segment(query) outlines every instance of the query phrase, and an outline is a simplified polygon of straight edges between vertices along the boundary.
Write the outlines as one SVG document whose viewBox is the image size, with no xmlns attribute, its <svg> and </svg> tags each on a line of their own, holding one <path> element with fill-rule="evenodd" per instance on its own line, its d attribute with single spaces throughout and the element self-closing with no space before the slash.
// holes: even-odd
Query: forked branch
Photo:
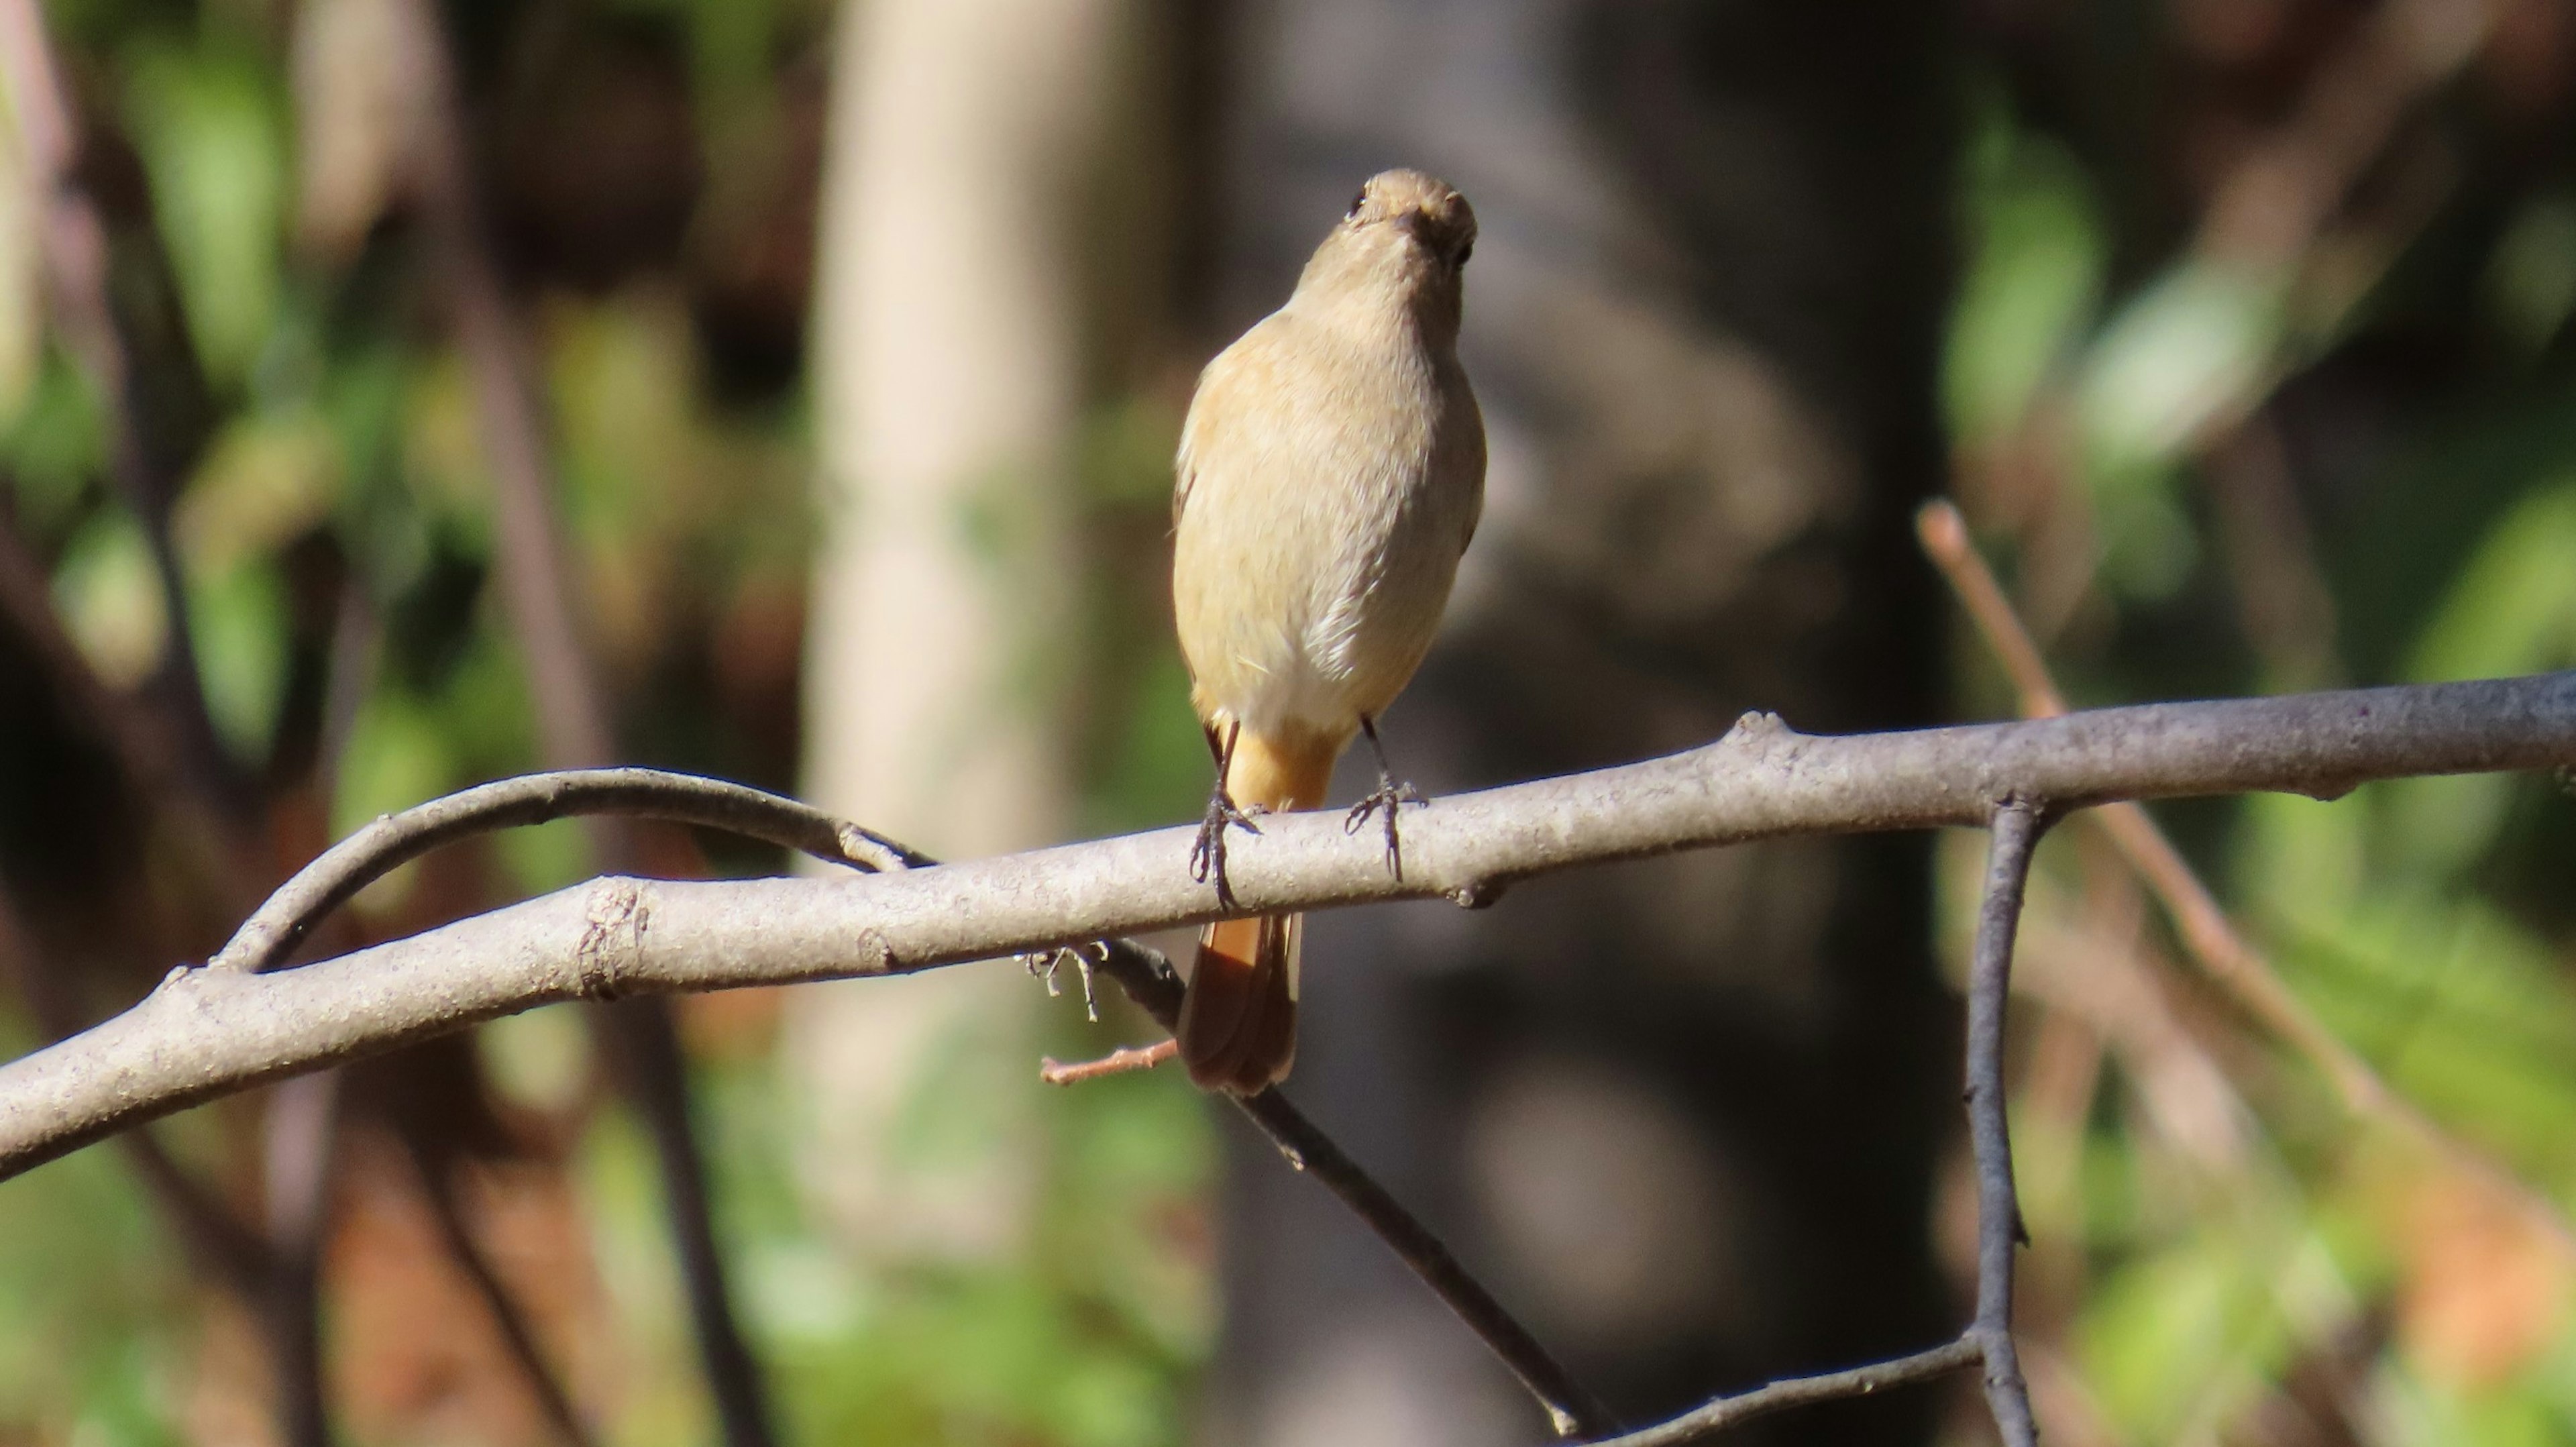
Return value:
<svg viewBox="0 0 2576 1447">
<path fill-rule="evenodd" d="M 1959 1344 L 1872 1368 L 1781 1384 L 1701 1409 L 1708 1430 L 1772 1406 L 1873 1389 L 1980 1359 L 2009 1442 L 2030 1441 L 2009 1339 L 2010 1242 L 2017 1228 L 2001 1131 L 2001 999 L 2013 917 L 2039 815 L 2120 799 L 2273 790 L 2332 796 L 2366 780 L 2403 775 L 2562 766 L 2576 761 L 2576 672 L 2521 679 L 2105 710 L 2038 721 L 1847 737 L 1802 736 L 1768 715 L 1750 715 L 1722 741 L 1671 758 L 1455 797 L 1411 825 L 1405 879 L 1390 879 L 1376 850 L 1323 814 L 1277 816 L 1231 862 L 1238 904 L 1227 910 L 1184 869 L 1192 830 L 1167 830 L 995 859 L 846 879 L 673 882 L 610 877 L 302 969 L 256 973 L 367 871 L 330 863 L 259 916 L 223 969 L 182 969 L 124 1016 L 0 1068 L 0 1177 L 211 1096 L 554 1001 L 892 973 L 1111 939 L 1102 968 L 1167 1021 L 1179 989 L 1165 961 L 1114 936 L 1219 917 L 1434 895 L 1482 906 L 1511 880 L 1587 864 L 1784 835 L 1993 824 L 1998 839 L 1971 1011 L 1984 1244 L 1978 1320 Z M 1257 1124 L 1361 1213 L 1523 1377 L 1565 1431 L 1597 1436 L 1609 1421 L 1415 1222 L 1272 1091 L 1244 1103 Z M 563 789 L 560 780 L 504 783 L 476 802 L 442 801 L 454 816 L 506 821 L 616 802 L 617 787 Z M 752 830 L 844 859 L 883 846 L 787 801 L 770 800 Z M 700 782 L 696 822 L 741 826 L 732 787 Z M 423 844 L 397 820 L 383 826 L 378 862 Z"/>
<path fill-rule="evenodd" d="M 372 882 L 422 854 L 471 835 L 570 817 L 639 818 L 725 830 L 872 873 L 931 868 L 936 859 L 790 799 L 724 781 L 639 768 L 565 771 L 496 781 L 378 819 L 320 856 L 278 890 L 209 962 L 209 971 L 252 974 L 272 967 L 328 913 Z M 1274 1090 L 1236 1102 L 1296 1169 L 1308 1172 L 1339 1196 L 1531 1390 L 1562 1437 L 1610 1430 L 1615 1421 L 1459 1263 L 1438 1238 L 1315 1125 Z M 1098 953 L 1100 968 L 1168 1031 L 1178 1021 L 1180 978 L 1160 953 L 1126 938 L 1082 946 Z"/>
<path fill-rule="evenodd" d="M 1915 1354 L 1850 1369 L 1778 1382 L 1714 1400 L 1655 1427 L 1593 1444 L 1597 1447 L 1679 1447 L 1779 1410 L 1868 1395 L 1892 1387 L 1925 1381 L 1974 1364 L 1983 1365 L 1985 1395 L 2005 1447 L 2037 1447 L 2035 1422 L 2011 1329 L 2015 1251 L 2026 1242 L 2013 1179 L 2006 1107 L 2004 1044 L 2011 958 L 2033 850 L 2047 822 L 2041 809 L 2029 801 L 2009 798 L 1995 810 L 1990 827 L 1989 859 L 1969 977 L 1965 1097 L 1978 1185 L 1978 1268 L 1975 1318 L 1959 1338 Z"/>
</svg>

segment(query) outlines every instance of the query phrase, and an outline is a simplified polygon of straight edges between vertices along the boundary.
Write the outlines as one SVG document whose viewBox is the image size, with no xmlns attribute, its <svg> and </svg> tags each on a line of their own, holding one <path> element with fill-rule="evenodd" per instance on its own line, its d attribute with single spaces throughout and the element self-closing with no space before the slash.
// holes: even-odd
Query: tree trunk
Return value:
<svg viewBox="0 0 2576 1447">
<path fill-rule="evenodd" d="M 813 381 L 822 533 L 807 657 L 807 796 L 819 805 L 952 859 L 1059 841 L 1071 816 L 1060 668 L 1074 572 L 1072 446 L 1082 387 L 1073 183 L 1097 123 L 1119 6 L 1112 0 L 855 0 L 843 15 L 825 179 Z M 1028 1125 L 1024 1108 L 960 1125 L 982 1145 L 907 1166 L 890 1138 L 926 1067 L 1008 1078 L 1009 1087 L 962 1093 L 982 1101 L 1022 1099 L 1034 1057 L 1028 984 L 988 968 L 873 987 L 822 988 L 790 1016 L 792 1050 L 811 1084 L 821 1142 L 800 1157 L 824 1164 L 826 1207 L 867 1248 L 984 1254 L 1010 1245 L 1024 1216 L 1033 1151 L 1011 1147 Z"/>
</svg>

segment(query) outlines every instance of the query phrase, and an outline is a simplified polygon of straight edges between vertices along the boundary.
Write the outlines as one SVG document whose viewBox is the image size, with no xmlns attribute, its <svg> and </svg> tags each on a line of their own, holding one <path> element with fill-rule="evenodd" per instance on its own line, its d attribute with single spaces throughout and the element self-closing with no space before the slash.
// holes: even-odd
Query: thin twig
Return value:
<svg viewBox="0 0 2576 1447">
<path fill-rule="evenodd" d="M 273 968 L 327 914 L 396 867 L 463 837 L 571 817 L 617 816 L 691 825 L 725 831 L 863 870 L 878 871 L 928 862 L 899 844 L 793 800 L 726 781 L 645 769 L 574 769 L 516 777 L 477 786 L 376 820 L 331 847 L 273 893 L 210 960 L 209 969 L 255 971 Z"/>
<path fill-rule="evenodd" d="M 1978 1289 L 1975 1321 L 1970 1333 L 1983 1350 L 1985 1394 L 2006 1447 L 2036 1447 L 2036 1429 L 2011 1330 L 2015 1251 L 2027 1238 L 2019 1210 L 2012 1166 L 2004 1072 L 2005 1015 L 2009 997 L 2011 960 L 2032 852 L 2045 824 L 2038 806 L 2015 798 L 1997 808 L 1991 825 L 1989 859 L 1972 960 L 1968 992 L 1966 1094 L 1978 1186 Z"/>
<path fill-rule="evenodd" d="M 1149 1046 L 1120 1048 L 1103 1057 L 1069 1064 L 1047 1057 L 1042 1058 L 1039 1074 L 1042 1083 L 1065 1087 L 1105 1078 L 1153 1069 L 1171 1060 L 1177 1053 L 1177 1042 L 1168 1039 Z"/>
<path fill-rule="evenodd" d="M 1440 1239 L 1274 1087 L 1249 1097 L 1228 1096 L 1296 1169 L 1311 1175 L 1345 1203 L 1505 1364 L 1543 1406 L 1560 1438 L 1615 1431 L 1617 1422 L 1457 1260 Z M 1181 978 L 1162 953 L 1129 938 L 1111 938 L 1099 967 L 1166 1030 L 1176 1029 L 1183 993 Z"/>
<path fill-rule="evenodd" d="M 1587 1447 L 1683 1447 L 1755 1418 L 1791 1408 L 1872 1395 L 1885 1389 L 1926 1381 L 1983 1361 L 1983 1347 L 1974 1336 L 1963 1337 L 1905 1357 L 1829 1373 L 1781 1380 L 1741 1393 L 1719 1397 L 1681 1416 L 1635 1432 L 1587 1443 Z"/>
<path fill-rule="evenodd" d="M 482 1301 L 505 1348 L 528 1385 L 546 1419 L 568 1447 L 592 1447 L 595 1439 L 546 1357 L 532 1325 L 470 1229 L 453 1173 L 434 1155 L 425 1139 L 406 1123 L 395 1125 L 444 1245 Z"/>
<path fill-rule="evenodd" d="M 1273 1087 L 1237 1102 L 1295 1168 L 1313 1175 L 1355 1212 L 1480 1339 L 1543 1405 L 1559 1438 L 1575 1439 L 1617 1430 L 1618 1418 L 1577 1382 L 1515 1317 L 1458 1262 L 1445 1243 Z"/>
<path fill-rule="evenodd" d="M 2107 802 L 2084 813 L 2089 826 L 2100 830 L 2158 901 L 2190 955 L 2257 1021 L 2322 1071 L 2349 1113 L 2393 1123 L 2444 1157 L 2508 1195 L 2564 1244 L 2576 1244 L 2576 1225 L 2560 1205 L 2478 1148 L 2446 1131 L 2397 1090 L 2307 1007 L 2236 927 L 2211 892 L 2141 804 Z M 2013 683 L 2028 718 L 2053 718 L 2068 711 L 2039 650 L 1972 542 L 1956 506 L 1936 499 L 1918 512 L 1918 531 L 1927 554 L 1950 582 L 1975 626 Z"/>
</svg>

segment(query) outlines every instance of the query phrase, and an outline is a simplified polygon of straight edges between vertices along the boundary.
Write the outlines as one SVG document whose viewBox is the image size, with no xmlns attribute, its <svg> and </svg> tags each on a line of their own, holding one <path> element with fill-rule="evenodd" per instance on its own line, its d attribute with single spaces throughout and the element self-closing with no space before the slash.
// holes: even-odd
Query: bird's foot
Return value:
<svg viewBox="0 0 2576 1447">
<path fill-rule="evenodd" d="M 1426 806 L 1429 801 L 1408 782 L 1397 782 L 1382 774 L 1379 787 L 1356 803 L 1346 815 L 1344 825 L 1345 835 L 1355 835 L 1373 815 L 1383 811 L 1383 825 L 1387 858 L 1391 873 L 1398 879 L 1402 878 L 1400 837 L 1397 816 L 1402 805 Z"/>
<path fill-rule="evenodd" d="M 1213 882 L 1220 904 L 1231 910 L 1237 903 L 1227 875 L 1225 831 L 1230 825 L 1257 834 L 1261 831 L 1253 816 L 1260 810 L 1247 811 L 1237 807 L 1221 784 L 1212 793 L 1190 856 L 1191 876 L 1197 883 Z"/>
</svg>

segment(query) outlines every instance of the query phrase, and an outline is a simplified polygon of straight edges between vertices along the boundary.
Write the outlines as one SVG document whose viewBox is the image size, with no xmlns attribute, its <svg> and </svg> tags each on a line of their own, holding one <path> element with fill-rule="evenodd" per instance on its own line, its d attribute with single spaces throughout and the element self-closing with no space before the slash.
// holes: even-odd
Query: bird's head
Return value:
<svg viewBox="0 0 2576 1447">
<path fill-rule="evenodd" d="M 1417 311 L 1425 306 L 1447 315 L 1449 328 L 1454 330 L 1461 272 L 1473 249 L 1478 227 L 1472 207 L 1453 186 L 1420 171 L 1394 168 L 1373 176 L 1361 187 L 1344 217 L 1318 248 L 1299 283 L 1300 296 L 1336 303 L 1396 300 Z"/>
<path fill-rule="evenodd" d="M 1412 169 L 1392 169 L 1368 179 L 1354 198 L 1338 231 L 1366 249 L 1391 252 L 1444 268 L 1453 275 L 1468 261 L 1478 230 L 1473 209 L 1462 195 L 1444 181 Z"/>
</svg>

